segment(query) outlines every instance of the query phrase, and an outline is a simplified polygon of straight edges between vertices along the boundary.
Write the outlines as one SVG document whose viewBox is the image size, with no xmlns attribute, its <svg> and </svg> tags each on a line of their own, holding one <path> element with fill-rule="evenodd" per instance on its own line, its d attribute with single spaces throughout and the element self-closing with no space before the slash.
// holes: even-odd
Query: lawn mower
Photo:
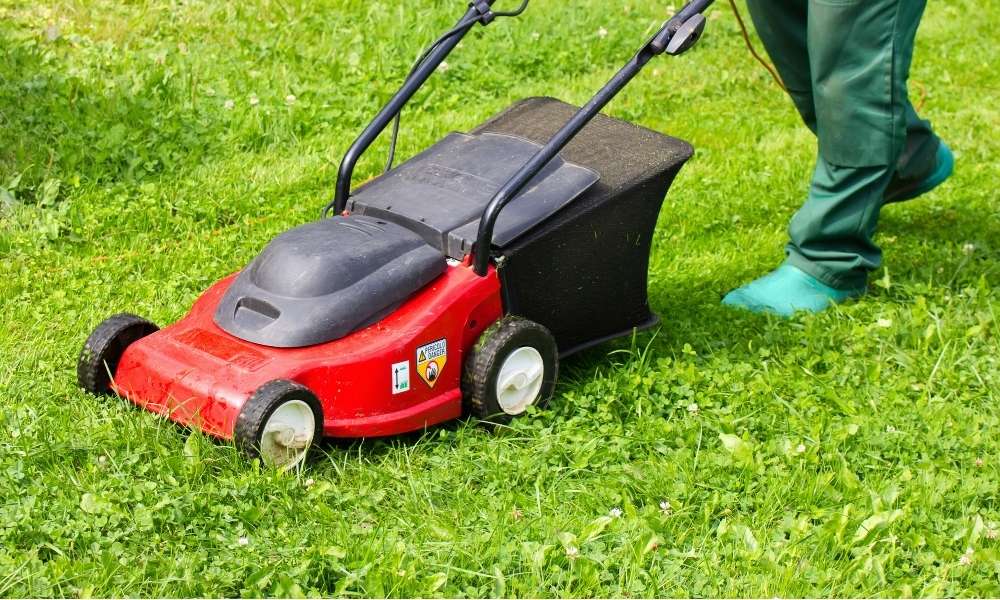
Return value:
<svg viewBox="0 0 1000 600">
<path fill-rule="evenodd" d="M 420 58 L 403 85 L 353 143 L 340 164 L 334 197 L 319 219 L 277 235 L 246 268 L 211 285 L 182 320 L 162 329 L 135 314 L 117 314 L 102 322 L 86 340 L 77 364 L 79 386 L 94 394 L 116 394 L 176 422 L 233 442 L 249 455 L 282 469 L 300 465 L 312 443 L 323 437 L 362 438 L 413 432 L 467 414 L 495 427 L 546 403 L 554 390 L 560 357 L 658 323 L 647 302 L 647 271 L 652 235 L 663 198 L 678 171 L 694 151 L 688 143 L 599 113 L 658 54 L 680 55 L 701 37 L 710 0 L 692 0 L 662 26 L 618 73 L 581 109 L 548 97 L 522 100 L 468 133 L 454 133 L 352 192 L 351 179 L 357 161 L 473 26 L 517 13 L 493 12 L 491 0 L 473 1 L 461 19 Z"/>
</svg>

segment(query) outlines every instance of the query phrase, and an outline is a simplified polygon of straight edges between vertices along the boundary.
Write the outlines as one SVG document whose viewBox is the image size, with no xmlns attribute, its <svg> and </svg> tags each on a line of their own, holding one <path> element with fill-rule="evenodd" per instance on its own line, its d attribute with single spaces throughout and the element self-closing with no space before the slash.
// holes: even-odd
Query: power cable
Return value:
<svg viewBox="0 0 1000 600">
<path fill-rule="evenodd" d="M 753 45 L 748 30 L 740 12 L 734 0 L 728 0 L 740 28 L 745 44 L 752 55 L 770 74 L 779 87 L 787 94 L 788 90 L 781 78 L 773 66 L 766 61 L 757 51 Z"/>
</svg>

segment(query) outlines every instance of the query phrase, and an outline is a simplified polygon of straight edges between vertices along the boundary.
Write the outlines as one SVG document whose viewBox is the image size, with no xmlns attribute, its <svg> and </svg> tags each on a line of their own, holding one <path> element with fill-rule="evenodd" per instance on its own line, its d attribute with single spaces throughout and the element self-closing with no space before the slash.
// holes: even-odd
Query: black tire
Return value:
<svg viewBox="0 0 1000 600">
<path fill-rule="evenodd" d="M 504 410 L 497 395 L 497 379 L 506 359 L 519 349 L 527 347 L 536 350 L 541 357 L 543 366 L 542 382 L 537 394 L 526 406 L 545 407 L 554 390 L 558 374 L 558 349 L 552 334 L 542 325 L 521 317 L 507 316 L 498 321 L 482 333 L 464 365 L 462 387 L 464 403 L 468 412 L 487 426 L 508 424 L 523 411 L 512 414 Z"/>
<path fill-rule="evenodd" d="M 307 387 L 289 380 L 278 379 L 266 383 L 257 389 L 243 406 L 237 418 L 234 429 L 234 441 L 237 447 L 250 458 L 269 462 L 262 457 L 261 446 L 265 427 L 273 414 L 280 406 L 291 401 L 302 401 L 312 410 L 315 426 L 311 440 L 304 450 L 302 456 L 289 465 L 275 464 L 279 467 L 290 468 L 304 461 L 310 447 L 323 438 L 323 411 L 318 399 Z"/>
<path fill-rule="evenodd" d="M 97 395 L 108 395 L 112 393 L 112 377 L 126 348 L 138 340 L 155 332 L 159 329 L 154 323 L 132 314 L 122 313 L 111 316 L 99 324 L 85 341 L 77 361 L 77 376 L 79 386 L 90 393 Z"/>
</svg>

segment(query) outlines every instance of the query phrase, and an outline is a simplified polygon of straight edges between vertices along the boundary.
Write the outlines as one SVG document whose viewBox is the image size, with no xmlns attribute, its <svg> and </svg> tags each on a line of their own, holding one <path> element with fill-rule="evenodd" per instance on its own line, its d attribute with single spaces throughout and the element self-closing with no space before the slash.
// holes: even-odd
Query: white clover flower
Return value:
<svg viewBox="0 0 1000 600">
<path fill-rule="evenodd" d="M 105 455 L 101 455 L 100 457 L 99 455 L 98 462 L 101 464 L 105 464 L 107 461 L 107 456 Z"/>
<path fill-rule="evenodd" d="M 225 101 L 223 106 L 226 110 L 230 110 L 234 109 L 235 105 L 235 101 L 231 99 L 229 99 Z"/>
<path fill-rule="evenodd" d="M 536 41 L 540 39 L 541 35 L 540 33 L 536 31 L 531 34 L 531 38 Z"/>
<path fill-rule="evenodd" d="M 512 516 L 515 520 L 519 520 L 523 518 L 524 514 L 523 513 L 519 508 L 515 507 L 512 510 Z"/>
<path fill-rule="evenodd" d="M 311 478 L 309 478 L 304 482 L 304 486 L 309 487 L 315 484 L 315 480 Z"/>
<path fill-rule="evenodd" d="M 806 450 L 806 446 L 802 443 L 801 443 L 797 445 L 796 449 L 796 453 L 800 454 L 805 452 Z"/>
<path fill-rule="evenodd" d="M 237 541 L 240 546 L 247 546 L 250 542 L 249 538 L 246 536 L 240 536 Z"/>
<path fill-rule="evenodd" d="M 208 97 L 214 97 L 216 93 L 214 89 L 210 87 L 206 87 L 203 91 L 203 94 Z"/>
<path fill-rule="evenodd" d="M 573 546 L 568 546 L 566 549 L 566 555 L 569 560 L 576 560 L 579 556 L 579 551 L 577 547 Z"/>
<path fill-rule="evenodd" d="M 888 328 L 892 327 L 893 323 L 892 319 L 881 318 L 876 321 L 877 327 L 884 328 Z"/>
<path fill-rule="evenodd" d="M 608 31 L 606 28 L 602 27 L 596 32 L 598 37 L 603 39 L 604 38 L 608 35 Z"/>
<path fill-rule="evenodd" d="M 667 500 L 662 500 L 659 504 L 660 511 L 665 515 L 669 515 L 672 511 L 672 508 L 670 504 Z"/>
<path fill-rule="evenodd" d="M 249 98 L 249 104 L 252 106 L 256 106 L 258 105 L 260 101 L 257 95 L 255 94 L 251 94 Z"/>
<path fill-rule="evenodd" d="M 994 540 L 1000 537 L 1000 532 L 995 528 L 990 528 L 986 533 L 986 539 Z"/>
<path fill-rule="evenodd" d="M 886 428 L 886 432 L 889 433 L 894 433 L 896 432 L 896 428 L 895 427 L 891 425 L 887 425 Z"/>
<path fill-rule="evenodd" d="M 981 457 L 977 457 L 975 461 L 975 466 L 979 468 L 983 467 L 984 463 L 984 459 Z"/>
<path fill-rule="evenodd" d="M 976 250 L 976 246 L 971 243 L 967 243 L 963 245 L 962 250 L 964 254 L 969 255 L 973 254 Z"/>
<path fill-rule="evenodd" d="M 288 94 L 285 98 L 285 102 L 287 105 L 291 105 L 295 103 L 297 99 L 295 95 L 293 94 Z"/>
<path fill-rule="evenodd" d="M 450 65 L 446 61 L 442 61 L 437 68 L 438 71 L 445 72 L 449 70 L 450 69 Z"/>
<path fill-rule="evenodd" d="M 692 403 L 687 406 L 687 411 L 691 414 L 698 414 L 699 410 L 699 406 L 695 403 Z"/>
<path fill-rule="evenodd" d="M 967 548 L 965 553 L 961 556 L 959 560 L 960 564 L 964 565 L 968 565 L 972 563 L 974 551 L 971 547 Z"/>
<path fill-rule="evenodd" d="M 609 514 L 612 518 L 619 518 L 622 516 L 623 512 L 619 507 L 614 507 L 610 509 Z"/>
</svg>

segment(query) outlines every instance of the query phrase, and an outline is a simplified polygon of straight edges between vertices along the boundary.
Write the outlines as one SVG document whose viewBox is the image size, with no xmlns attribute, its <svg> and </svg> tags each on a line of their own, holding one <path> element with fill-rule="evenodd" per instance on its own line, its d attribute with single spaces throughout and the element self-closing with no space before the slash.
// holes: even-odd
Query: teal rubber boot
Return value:
<svg viewBox="0 0 1000 600">
<path fill-rule="evenodd" d="M 884 197 L 884 204 L 900 202 L 915 198 L 928 192 L 940 185 L 951 176 L 954 170 L 954 155 L 945 143 L 941 141 L 938 147 L 935 166 L 934 170 L 926 177 L 916 180 L 893 180 L 886 191 Z"/>
<path fill-rule="evenodd" d="M 788 317 L 799 311 L 817 313 L 832 305 L 863 295 L 864 289 L 848 290 L 840 290 L 829 286 L 794 266 L 784 264 L 777 269 L 727 294 L 721 303 L 727 305 L 742 308 L 757 313 L 765 313 Z"/>
</svg>

